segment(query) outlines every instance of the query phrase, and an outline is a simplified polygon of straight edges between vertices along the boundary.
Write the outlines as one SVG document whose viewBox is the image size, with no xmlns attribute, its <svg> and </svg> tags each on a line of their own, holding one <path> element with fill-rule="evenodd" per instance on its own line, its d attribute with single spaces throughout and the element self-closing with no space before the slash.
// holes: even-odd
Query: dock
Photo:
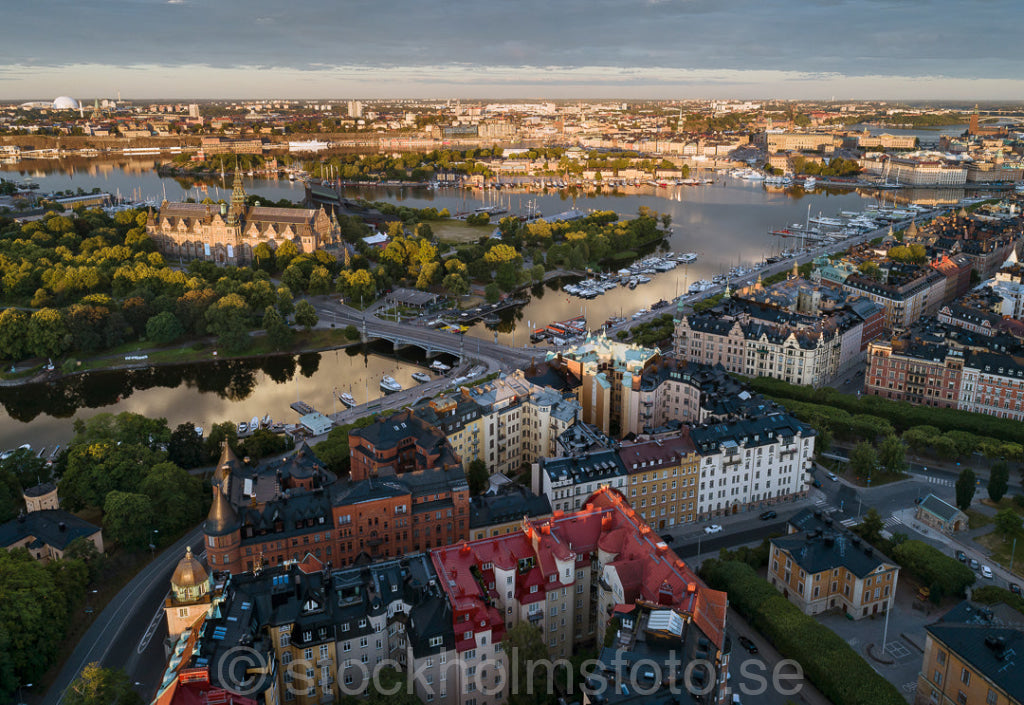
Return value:
<svg viewBox="0 0 1024 705">
<path fill-rule="evenodd" d="M 303 416 L 308 414 L 315 413 L 317 409 L 307 403 L 300 400 L 290 404 L 290 408 Z"/>
</svg>

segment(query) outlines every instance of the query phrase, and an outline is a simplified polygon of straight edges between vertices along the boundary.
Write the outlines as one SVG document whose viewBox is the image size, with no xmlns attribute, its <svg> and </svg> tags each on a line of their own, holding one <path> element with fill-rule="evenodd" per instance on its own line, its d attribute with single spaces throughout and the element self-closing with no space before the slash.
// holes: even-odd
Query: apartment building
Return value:
<svg viewBox="0 0 1024 705">
<path fill-rule="evenodd" d="M 938 621 L 927 626 L 924 652 L 914 700 L 914 705 L 962 705 L 967 702 L 991 705 L 1021 705 L 1024 701 L 1024 678 L 1015 661 L 1024 650 L 1024 617 L 1017 611 L 1005 604 L 985 605 L 965 600 L 941 617 Z"/>
<path fill-rule="evenodd" d="M 533 466 L 533 492 L 548 497 L 553 511 L 570 512 L 580 509 L 591 495 L 606 486 L 625 492 L 627 484 L 627 473 L 619 454 L 614 448 L 589 451 L 566 456 L 539 459 Z"/>
<path fill-rule="evenodd" d="M 840 609 L 854 620 L 891 610 L 894 603 L 899 567 L 857 536 L 827 526 L 810 533 L 794 533 L 770 540 L 769 582 L 806 614 L 811 615 Z"/>
<path fill-rule="evenodd" d="M 943 343 L 926 341 L 919 338 L 903 338 L 892 341 L 872 343 L 869 347 L 864 392 L 889 399 L 945 408 L 956 408 L 959 403 L 964 363 L 963 353 Z"/>
<path fill-rule="evenodd" d="M 521 485 L 509 483 L 492 493 L 489 491 L 483 495 L 470 498 L 470 540 L 500 536 L 519 531 L 524 517 L 533 520 L 546 518 L 551 515 L 551 505 L 547 496 L 535 494 Z"/>
<path fill-rule="evenodd" d="M 697 498 L 698 520 L 745 511 L 806 494 L 814 449 L 815 430 L 785 413 L 773 413 L 762 417 L 707 425 L 692 428 L 689 435 L 701 457 Z"/>
<path fill-rule="evenodd" d="M 970 351 L 964 360 L 957 409 L 990 415 L 1024 422 L 1024 351 L 1017 349 L 1013 354 L 998 352 Z"/>
<path fill-rule="evenodd" d="M 352 429 L 349 434 L 349 444 L 351 455 L 350 478 L 356 482 L 382 474 L 397 474 L 431 468 L 449 469 L 462 467 L 462 462 L 457 456 L 441 430 L 415 415 L 410 409 L 379 420 L 365 427 Z"/>
<path fill-rule="evenodd" d="M 852 274 L 845 279 L 842 285 L 847 291 L 867 298 L 884 308 L 884 328 L 889 331 L 905 331 L 921 317 L 934 315 L 945 300 L 946 278 L 942 272 L 929 268 L 918 268 L 913 266 L 897 267 L 890 264 L 884 271 L 886 280 L 880 281 L 858 274 Z"/>
<path fill-rule="evenodd" d="M 627 496 L 631 505 L 652 528 L 660 529 L 694 521 L 697 516 L 697 496 L 699 489 L 700 457 L 689 435 L 688 430 L 684 428 L 678 435 L 632 443 L 623 443 L 619 450 L 619 456 L 628 476 L 628 487 L 623 487 L 623 494 Z"/>
<path fill-rule="evenodd" d="M 992 291 L 1002 300 L 996 312 L 1002 315 L 1019 321 L 1024 319 L 1024 267 L 1014 261 L 1011 265 L 997 272 L 991 285 Z M 1017 260 L 1014 254 L 1013 260 Z"/>
</svg>

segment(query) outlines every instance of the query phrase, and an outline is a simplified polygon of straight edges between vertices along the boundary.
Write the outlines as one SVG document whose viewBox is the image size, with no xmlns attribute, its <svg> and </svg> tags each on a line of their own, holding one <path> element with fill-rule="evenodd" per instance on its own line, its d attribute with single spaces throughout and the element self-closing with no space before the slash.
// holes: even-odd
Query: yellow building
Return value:
<svg viewBox="0 0 1024 705">
<path fill-rule="evenodd" d="M 696 520 L 699 487 L 700 457 L 685 427 L 680 435 L 630 444 L 623 444 L 619 451 L 619 456 L 628 474 L 628 485 L 623 489 L 631 505 L 652 528 L 661 529 Z"/>
<path fill-rule="evenodd" d="M 937 622 L 926 627 L 926 642 L 914 705 L 1021 705 L 1024 701 L 1024 674 L 1016 662 L 1024 651 L 1024 616 L 1005 604 L 983 605 L 966 601 L 951 610 Z"/>
<path fill-rule="evenodd" d="M 796 533 L 771 540 L 771 548 L 768 581 L 806 614 L 812 615 L 832 610 L 840 610 L 855 619 L 885 612 L 893 607 L 899 567 L 857 536 L 827 528 L 806 534 Z"/>
<path fill-rule="evenodd" d="M 171 594 L 166 598 L 164 610 L 166 615 L 169 641 L 173 643 L 185 630 L 194 626 L 208 611 L 211 605 L 211 579 L 207 572 L 192 553 L 191 547 L 187 547 L 185 556 L 178 564 L 171 578 Z"/>
</svg>

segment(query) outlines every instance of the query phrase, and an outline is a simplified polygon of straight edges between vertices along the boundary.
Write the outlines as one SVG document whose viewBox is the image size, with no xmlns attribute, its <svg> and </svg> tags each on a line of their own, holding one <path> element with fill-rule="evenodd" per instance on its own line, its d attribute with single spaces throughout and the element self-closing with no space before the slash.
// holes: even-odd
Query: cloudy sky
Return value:
<svg viewBox="0 0 1024 705">
<path fill-rule="evenodd" d="M 169 97 L 607 97 L 640 98 L 740 97 L 934 99 L 1024 99 L 1024 75 L 1019 33 L 1024 23 L 1024 0 L 290 0 L 5 0 L 0 25 L 0 99 L 113 96 L 119 90 L 124 98 Z"/>
</svg>

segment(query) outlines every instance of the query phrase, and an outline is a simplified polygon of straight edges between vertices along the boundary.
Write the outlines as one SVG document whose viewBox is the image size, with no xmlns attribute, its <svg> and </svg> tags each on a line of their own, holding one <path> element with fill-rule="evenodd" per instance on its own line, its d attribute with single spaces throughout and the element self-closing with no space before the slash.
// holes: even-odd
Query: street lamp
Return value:
<svg viewBox="0 0 1024 705">
<path fill-rule="evenodd" d="M 158 529 L 151 529 L 151 540 L 149 546 L 151 552 L 151 556 L 155 558 L 155 535 L 159 533 Z"/>
<path fill-rule="evenodd" d="M 23 696 L 22 691 L 22 686 L 20 683 L 18 687 L 19 695 L 19 705 L 25 705 Z M 33 687 L 33 683 L 25 683 L 23 687 L 30 689 Z"/>
</svg>

